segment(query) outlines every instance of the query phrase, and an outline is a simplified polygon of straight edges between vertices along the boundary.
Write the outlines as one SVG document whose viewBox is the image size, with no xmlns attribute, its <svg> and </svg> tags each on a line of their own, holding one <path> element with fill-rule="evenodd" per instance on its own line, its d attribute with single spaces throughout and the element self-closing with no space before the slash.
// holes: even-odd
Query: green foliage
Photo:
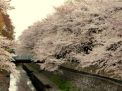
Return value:
<svg viewBox="0 0 122 91">
<path fill-rule="evenodd" d="M 65 79 L 60 78 L 60 77 L 55 75 L 56 76 L 52 76 L 50 79 L 63 91 L 70 91 L 70 90 L 72 86 L 71 82 Z"/>
</svg>

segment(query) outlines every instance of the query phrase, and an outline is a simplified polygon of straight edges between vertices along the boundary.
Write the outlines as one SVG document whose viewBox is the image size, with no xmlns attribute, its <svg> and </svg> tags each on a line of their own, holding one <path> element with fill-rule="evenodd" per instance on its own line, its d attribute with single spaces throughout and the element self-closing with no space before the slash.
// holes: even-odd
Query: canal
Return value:
<svg viewBox="0 0 122 91">
<path fill-rule="evenodd" d="M 36 91 L 36 90 L 28 76 L 26 72 L 24 71 L 26 70 L 22 70 L 24 69 L 20 66 L 18 66 L 17 68 L 18 72 L 18 76 L 19 74 L 18 78 L 13 76 L 11 73 L 10 78 L 10 84 L 9 91 Z"/>
<path fill-rule="evenodd" d="M 19 77 L 17 78 L 15 78 L 11 73 L 10 78 L 10 84 L 9 91 L 122 91 L 122 81 L 119 81 L 119 82 L 113 79 L 112 79 L 90 74 L 77 71 L 67 68 L 60 68 L 61 70 L 62 71 L 57 73 L 57 72 L 53 74 L 53 72 L 40 71 L 39 69 L 39 65 L 34 64 L 30 63 L 32 64 L 24 64 L 22 68 L 22 66 L 17 66 L 17 68 L 19 72 Z"/>
</svg>

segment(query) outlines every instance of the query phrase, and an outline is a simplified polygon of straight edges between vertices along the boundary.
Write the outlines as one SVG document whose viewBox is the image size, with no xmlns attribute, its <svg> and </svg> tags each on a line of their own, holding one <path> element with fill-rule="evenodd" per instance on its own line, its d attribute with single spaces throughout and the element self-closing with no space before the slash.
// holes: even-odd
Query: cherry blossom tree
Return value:
<svg viewBox="0 0 122 91">
<path fill-rule="evenodd" d="M 122 2 L 119 0 L 108 0 L 110 1 L 102 0 L 70 0 L 63 5 L 55 9 L 57 10 L 55 14 L 49 16 L 45 19 L 40 22 L 35 23 L 23 32 L 23 33 L 20 37 L 20 38 L 19 42 L 21 47 L 16 49 L 19 50 L 24 50 L 24 53 L 29 53 L 33 55 L 35 59 L 41 61 L 40 65 L 41 69 L 43 69 L 51 71 L 58 69 L 58 66 L 68 62 L 74 63 L 72 62 L 75 62 L 79 64 L 75 67 L 76 69 L 90 72 L 108 76 L 111 77 L 122 79 L 122 69 L 121 71 L 122 63 L 122 30 L 122 18 L 121 20 L 122 14 Z"/>
<path fill-rule="evenodd" d="M 5 27 L 3 26 L 5 26 L 5 22 L 9 21 L 7 22 L 9 23 L 6 23 L 8 26 L 12 24 L 11 23 L 8 17 L 6 19 L 1 16 L 0 17 L 0 21 L 1 19 L 0 24 L 2 23 L 4 25 L 0 27 L 0 71 L 3 70 L 5 70 L 9 72 L 16 73 L 15 65 L 10 61 L 13 61 L 12 54 L 11 56 L 10 50 L 13 48 L 14 42 L 13 40 L 9 40 L 9 38 L 6 32 L 6 35 L 3 35 L 3 31 Z M 10 2 L 9 0 L 0 0 L 0 12 L 3 16 L 3 14 L 6 15 L 7 14 L 7 10 L 10 9 L 11 9 Z"/>
<path fill-rule="evenodd" d="M 5 13 L 7 12 L 5 11 L 15 8 L 11 6 L 10 5 L 10 1 L 12 0 L 0 0 L 0 10 L 1 10 Z"/>
<path fill-rule="evenodd" d="M 12 48 L 13 44 L 13 42 L 12 41 L 7 39 L 8 38 L 2 37 L 0 35 L 0 70 L 7 70 L 5 71 L 16 73 L 15 65 L 10 61 L 14 61 L 14 60 L 9 52 L 8 50 L 7 52 L 7 50 Z"/>
</svg>

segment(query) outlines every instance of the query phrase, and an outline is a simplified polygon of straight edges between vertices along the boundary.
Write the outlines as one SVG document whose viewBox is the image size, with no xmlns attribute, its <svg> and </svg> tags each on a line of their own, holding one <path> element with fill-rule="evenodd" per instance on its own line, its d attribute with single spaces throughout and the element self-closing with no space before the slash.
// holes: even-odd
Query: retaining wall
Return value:
<svg viewBox="0 0 122 91">
<path fill-rule="evenodd" d="M 4 71 L 0 71 L 0 91 L 8 91 L 9 87 L 10 79 L 10 74 L 8 72 Z"/>
</svg>

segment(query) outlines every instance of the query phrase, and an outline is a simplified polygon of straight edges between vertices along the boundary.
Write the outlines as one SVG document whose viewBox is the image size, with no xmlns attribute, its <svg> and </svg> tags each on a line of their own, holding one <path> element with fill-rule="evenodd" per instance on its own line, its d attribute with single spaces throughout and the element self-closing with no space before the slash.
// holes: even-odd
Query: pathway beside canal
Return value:
<svg viewBox="0 0 122 91">
<path fill-rule="evenodd" d="M 27 74 L 23 69 L 21 66 L 18 66 L 17 68 L 19 72 L 18 76 L 19 74 L 19 77 L 18 78 L 14 77 L 11 73 L 10 78 L 10 84 L 9 91 L 36 91 L 34 87 L 31 82 L 31 81 L 27 75 Z"/>
</svg>

